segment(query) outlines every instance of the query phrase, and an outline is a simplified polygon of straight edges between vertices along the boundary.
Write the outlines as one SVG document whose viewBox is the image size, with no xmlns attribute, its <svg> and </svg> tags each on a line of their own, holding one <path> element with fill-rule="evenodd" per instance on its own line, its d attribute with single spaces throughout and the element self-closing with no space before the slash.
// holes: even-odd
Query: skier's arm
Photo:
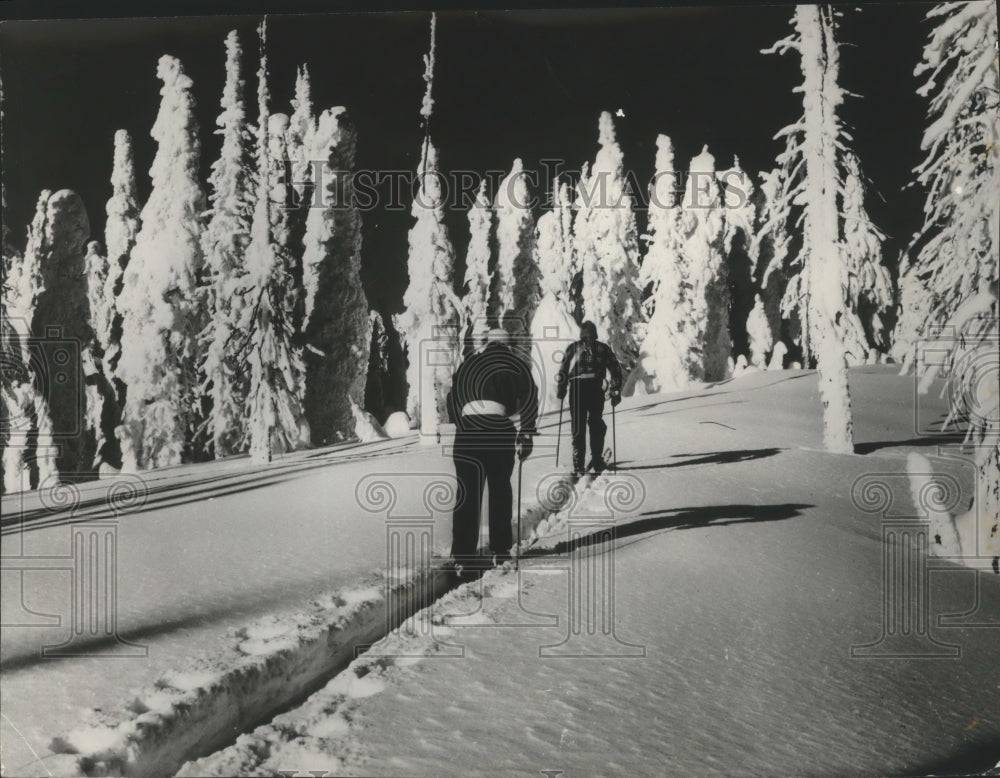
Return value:
<svg viewBox="0 0 1000 778">
<path fill-rule="evenodd" d="M 621 367 L 619 361 L 610 347 L 606 347 L 606 352 L 608 368 L 611 375 L 610 390 L 611 394 L 620 394 L 623 382 Z"/>
<path fill-rule="evenodd" d="M 524 385 L 524 397 L 522 400 L 520 417 L 521 425 L 519 433 L 533 435 L 538 433 L 536 428 L 538 411 L 538 392 L 537 387 L 533 378 L 529 372 L 525 371 L 523 383 Z"/>
<path fill-rule="evenodd" d="M 622 388 L 622 367 L 616 356 L 614 351 L 611 350 L 611 346 L 604 345 L 604 360 L 608 367 L 608 372 L 611 373 L 611 382 L 608 386 L 608 390 L 613 394 L 621 394 Z"/>
<path fill-rule="evenodd" d="M 452 384 L 446 398 L 446 402 L 449 421 L 457 425 L 459 422 L 460 409 L 458 405 L 459 399 L 459 394 L 464 394 L 459 390 L 460 384 L 463 379 L 464 368 L 467 360 L 462 362 L 454 374 L 452 380 Z"/>
<path fill-rule="evenodd" d="M 564 396 L 569 376 L 568 375 L 570 366 L 573 361 L 577 343 L 573 342 L 567 347 L 559 370 L 557 374 L 557 383 L 558 393 L 560 397 Z"/>
</svg>

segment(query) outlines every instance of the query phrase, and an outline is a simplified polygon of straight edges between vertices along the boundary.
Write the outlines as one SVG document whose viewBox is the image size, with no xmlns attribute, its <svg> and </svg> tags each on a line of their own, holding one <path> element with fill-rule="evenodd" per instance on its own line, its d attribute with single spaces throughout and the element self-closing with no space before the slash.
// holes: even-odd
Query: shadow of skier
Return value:
<svg viewBox="0 0 1000 778">
<path fill-rule="evenodd" d="M 617 548 L 625 538 L 665 531 L 727 526 L 732 524 L 787 520 L 801 515 L 804 510 L 815 506 L 811 504 L 783 503 L 768 505 L 749 505 L 743 504 L 689 507 L 642 513 L 644 517 L 625 523 L 603 527 L 589 534 L 556 544 L 553 548 L 525 551 L 524 557 L 567 554 L 584 546 L 612 544 Z"/>
</svg>

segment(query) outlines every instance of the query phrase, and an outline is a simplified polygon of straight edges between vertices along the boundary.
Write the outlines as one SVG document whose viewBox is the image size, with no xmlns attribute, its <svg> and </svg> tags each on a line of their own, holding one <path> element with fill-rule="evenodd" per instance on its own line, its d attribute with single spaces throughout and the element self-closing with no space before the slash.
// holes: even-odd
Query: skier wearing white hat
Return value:
<svg viewBox="0 0 1000 778">
<path fill-rule="evenodd" d="M 489 486 L 489 547 L 493 558 L 498 564 L 509 559 L 514 540 L 512 530 L 512 496 L 511 477 L 515 461 L 515 451 L 522 461 L 532 452 L 538 408 L 537 388 L 526 363 L 511 351 L 509 334 L 504 329 L 492 329 L 486 334 L 486 347 L 465 359 L 456 371 L 448 398 L 449 416 L 457 424 L 453 458 L 460 487 L 453 518 L 452 558 L 458 569 L 482 567 L 484 562 L 476 557 L 484 484 Z M 511 418 L 519 416 L 520 430 L 516 429 Z"/>
</svg>

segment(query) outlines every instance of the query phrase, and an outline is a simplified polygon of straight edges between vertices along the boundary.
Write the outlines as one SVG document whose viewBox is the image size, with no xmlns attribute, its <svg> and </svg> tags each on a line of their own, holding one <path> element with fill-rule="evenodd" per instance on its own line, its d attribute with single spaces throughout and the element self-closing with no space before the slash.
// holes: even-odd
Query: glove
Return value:
<svg viewBox="0 0 1000 778">
<path fill-rule="evenodd" d="M 613 390 L 610 394 L 610 400 L 612 407 L 616 407 L 622 400 L 620 391 Z"/>
<path fill-rule="evenodd" d="M 559 382 L 557 389 L 557 399 L 562 400 L 565 398 L 567 390 L 566 382 Z"/>
<path fill-rule="evenodd" d="M 531 434 L 522 432 L 518 435 L 516 443 L 517 454 L 520 461 L 523 461 L 529 457 L 533 450 L 533 439 Z"/>
</svg>

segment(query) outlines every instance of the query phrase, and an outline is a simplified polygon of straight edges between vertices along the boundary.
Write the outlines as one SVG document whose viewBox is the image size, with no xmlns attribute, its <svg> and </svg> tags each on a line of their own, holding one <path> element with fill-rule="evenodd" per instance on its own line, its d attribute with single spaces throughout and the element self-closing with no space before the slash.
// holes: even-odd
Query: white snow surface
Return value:
<svg viewBox="0 0 1000 778">
<path fill-rule="evenodd" d="M 966 614 L 957 621 L 1000 624 L 1000 580 L 989 574 L 977 574 L 937 559 L 930 581 L 933 638 L 962 650 L 952 659 L 851 658 L 851 646 L 878 642 L 882 627 L 882 516 L 853 496 L 859 478 L 882 477 L 900 516 L 912 513 L 905 454 L 918 450 L 969 497 L 975 468 L 913 436 L 915 412 L 941 415 L 946 403 L 931 391 L 916 409 L 912 381 L 882 366 L 853 369 L 857 454 L 824 453 L 815 371 L 760 372 L 681 393 L 629 398 L 617 409 L 618 471 L 598 478 L 585 498 L 540 522 L 526 515 L 521 574 L 505 569 L 454 591 L 403 624 L 304 702 L 181 771 L 187 775 L 273 775 L 280 771 L 330 770 L 332 774 L 422 776 L 531 773 L 552 769 L 571 775 L 826 775 L 946 772 L 947 761 L 1000 739 L 995 662 L 996 629 L 939 625 L 937 614 Z M 19 627 L 2 633 L 4 774 L 64 774 L 65 758 L 50 750 L 115 748 L 108 729 L 131 704 L 134 723 L 217 688 L 236 645 L 249 662 L 282 653 L 309 625 L 307 608 L 352 610 L 378 598 L 381 588 L 356 582 L 385 561 L 385 517 L 359 507 L 379 505 L 398 518 L 431 512 L 438 551 L 450 541 L 448 500 L 424 499 L 428 474 L 451 475 L 451 459 L 408 440 L 290 454 L 263 468 L 248 468 L 246 458 L 148 472 L 146 505 L 119 516 L 119 631 L 150 650 L 145 658 L 39 658 L 39 647 L 66 639 L 68 626 Z M 3 497 L 5 570 L 11 555 L 65 555 L 71 518 L 88 523 L 108 513 L 103 497 L 114 480 L 81 485 L 75 513 L 43 510 L 39 493 Z M 58 570 L 3 575 L 4 621 L 20 601 L 36 613 L 65 613 L 67 575 Z M 613 575 L 613 598 L 594 603 L 610 621 L 570 637 L 567 583 L 573 546 L 596 587 Z M 551 455 L 556 419 L 548 414 L 523 478 L 526 502 L 559 490 Z M 392 506 L 365 485 L 374 476 L 397 488 Z M 25 532 L 10 536 L 7 517 L 26 511 Z M 577 655 L 540 657 L 541 646 L 561 646 Z M 613 542 L 596 536 L 610 522 L 617 529 Z M 599 649 L 612 656 L 579 656 Z"/>
<path fill-rule="evenodd" d="M 360 776 L 522 775 L 553 769 L 567 775 L 762 775 L 943 774 L 960 757 L 1000 737 L 995 668 L 996 628 L 933 630 L 936 640 L 962 647 L 959 659 L 852 658 L 851 647 L 876 642 L 882 633 L 880 517 L 857 508 L 850 499 L 856 479 L 884 472 L 902 515 L 909 509 L 905 463 L 913 386 L 879 367 L 854 370 L 860 456 L 822 453 L 816 373 L 760 373 L 693 393 L 629 399 L 619 409 L 619 439 L 628 446 L 621 474 L 602 476 L 569 517 L 561 514 L 545 524 L 534 550 L 550 550 L 523 560 L 520 575 L 507 568 L 456 590 L 382 641 L 308 701 L 214 755 L 187 765 L 181 775 L 273 775 L 286 770 Z M 614 569 L 614 604 L 612 641 L 599 628 L 568 641 L 566 532 L 574 523 L 593 559 Z M 975 596 L 974 576 L 946 565 L 929 578 L 935 613 L 971 613 Z M 645 500 L 614 513 L 615 542 L 591 542 L 608 494 L 631 477 L 641 480 Z M 998 624 L 1000 580 L 982 575 L 977 620 Z M 541 646 L 572 646 L 578 655 L 540 656 Z M 969 467 L 948 470 L 968 487 Z M 591 566 L 597 587 L 609 567 Z M 943 466 L 932 445 L 922 449 Z M 615 656 L 579 656 L 600 649 Z"/>
</svg>

